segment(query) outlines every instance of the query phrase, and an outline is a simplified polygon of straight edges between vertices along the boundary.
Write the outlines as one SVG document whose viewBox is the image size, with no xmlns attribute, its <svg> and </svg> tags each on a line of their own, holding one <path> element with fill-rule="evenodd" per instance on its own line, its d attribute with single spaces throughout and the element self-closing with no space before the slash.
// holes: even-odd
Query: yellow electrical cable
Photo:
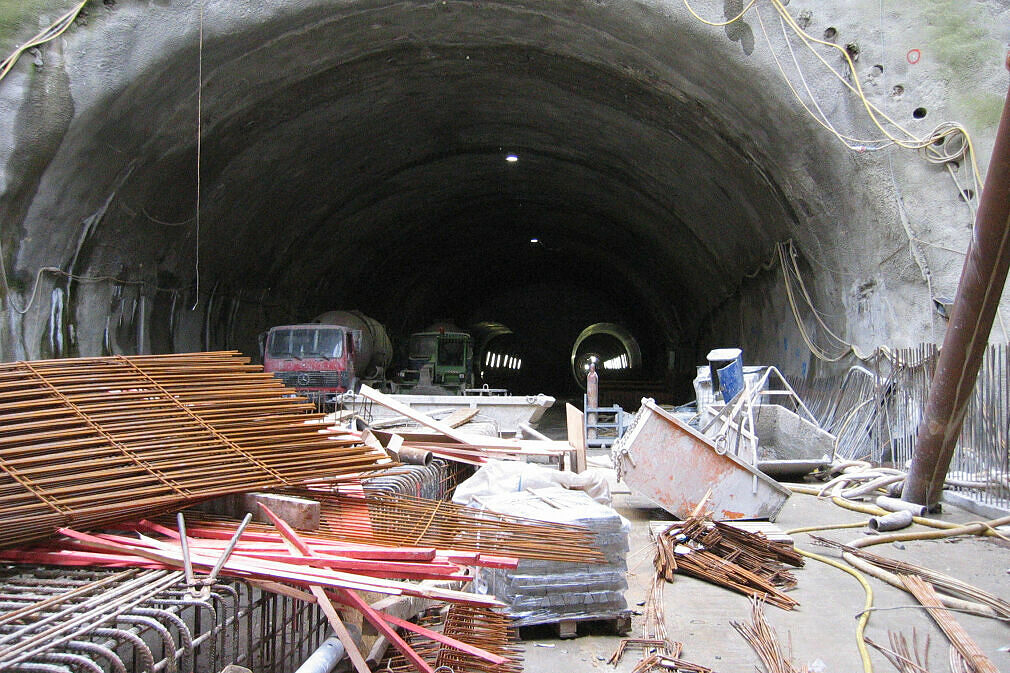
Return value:
<svg viewBox="0 0 1010 673">
<path fill-rule="evenodd" d="M 780 15 L 800 38 L 812 53 L 851 91 L 857 95 L 875 126 L 890 140 L 902 147 L 919 150 L 927 148 L 940 138 L 945 137 L 951 133 L 958 131 L 964 135 L 976 181 L 981 182 L 972 140 L 966 129 L 961 124 L 950 124 L 949 130 L 937 137 L 933 135 L 926 139 L 919 138 L 881 110 L 867 99 L 862 89 L 852 58 L 845 48 L 831 42 L 814 37 L 801 28 L 779 0 L 770 0 Z M 850 83 L 843 77 L 818 53 L 810 46 L 810 42 L 825 46 L 840 52 L 849 68 L 854 84 Z M 911 140 L 901 140 L 890 133 L 880 122 L 877 115 L 891 124 Z"/>
<path fill-rule="evenodd" d="M 812 119 L 843 142 L 847 148 L 854 151 L 869 150 L 879 150 L 894 144 L 892 140 L 878 147 L 865 147 L 876 143 L 883 143 L 881 139 L 864 140 L 840 133 L 830 124 L 823 112 L 818 108 L 819 115 L 815 114 L 807 105 L 791 82 L 772 46 L 770 37 L 760 14 L 760 12 L 755 13 L 771 55 L 784 81 L 798 102 Z M 783 34 L 798 73 L 803 78 L 790 43 L 784 33 L 784 24 L 783 27 Z M 809 87 L 805 87 L 813 103 L 817 106 Z M 850 142 L 859 144 L 853 146 Z"/>
<path fill-rule="evenodd" d="M 703 18 L 693 9 L 688 0 L 683 0 L 685 6 L 695 19 L 707 25 L 715 27 L 722 27 L 730 25 L 740 19 L 756 4 L 757 0 L 752 0 L 733 18 L 723 22 L 712 22 Z"/>
<path fill-rule="evenodd" d="M 844 346 L 844 350 L 837 355 L 832 355 L 822 348 L 814 343 L 800 315 L 792 284 L 789 277 L 790 265 L 786 263 L 785 245 L 780 244 L 778 248 L 786 293 L 798 330 L 805 344 L 814 356 L 826 362 L 836 362 L 844 358 L 851 352 L 858 358 L 865 361 L 875 356 L 879 350 L 869 354 L 865 354 L 859 351 L 855 345 L 847 343 L 832 332 L 822 321 L 814 308 L 800 276 L 794 255 L 789 255 L 793 272 L 799 281 L 807 304 L 811 309 L 816 320 L 829 335 Z M 793 251 L 791 240 L 788 244 Z"/>
<path fill-rule="evenodd" d="M 863 587 L 865 595 L 864 609 L 858 621 L 856 631 L 857 646 L 862 662 L 864 673 L 872 673 L 872 665 L 864 639 L 865 628 L 869 620 L 870 612 L 873 606 L 873 593 L 872 588 L 861 573 L 841 563 L 815 553 L 796 548 L 797 552 L 803 556 L 811 558 L 841 570 L 855 577 Z"/>
<path fill-rule="evenodd" d="M 955 158 L 939 154 L 934 144 L 956 134 L 962 135 L 964 139 L 963 154 L 968 156 L 973 174 L 973 180 L 976 186 L 982 181 L 971 136 L 962 124 L 947 122 L 938 126 L 924 139 L 917 136 L 869 101 L 863 90 L 851 56 L 845 48 L 834 43 L 814 37 L 805 31 L 788 11 L 781 0 L 770 0 L 773 8 L 813 55 L 847 88 L 857 96 L 872 122 L 890 143 L 909 149 L 924 151 L 929 162 L 944 163 Z M 850 149 L 860 149 L 850 146 L 848 141 L 859 142 L 855 139 L 840 133 L 812 112 L 801 99 L 775 55 L 759 12 L 758 19 L 781 75 L 805 111 L 819 124 L 832 133 Z M 852 75 L 851 83 L 814 49 L 814 45 L 820 45 L 839 51 Z M 715 27 L 727 26 L 741 19 L 750 9 L 755 8 L 756 0 L 752 0 L 734 18 L 721 22 L 713 22 L 701 17 L 690 4 L 688 0 L 684 0 L 685 7 L 694 18 L 704 24 Z M 891 125 L 907 138 L 900 138 L 888 131 L 881 120 Z M 884 143 L 884 139 L 869 142 Z"/>
<path fill-rule="evenodd" d="M 785 534 L 791 535 L 795 534 L 842 529 L 860 528 L 868 526 L 868 521 L 833 524 L 829 524 L 797 528 L 785 531 Z"/>
<path fill-rule="evenodd" d="M 60 36 L 72 25 L 89 0 L 82 0 L 76 7 L 66 13 L 50 26 L 37 34 L 0 63 L 0 81 L 4 78 L 23 54 L 29 50 L 52 40 Z"/>
</svg>

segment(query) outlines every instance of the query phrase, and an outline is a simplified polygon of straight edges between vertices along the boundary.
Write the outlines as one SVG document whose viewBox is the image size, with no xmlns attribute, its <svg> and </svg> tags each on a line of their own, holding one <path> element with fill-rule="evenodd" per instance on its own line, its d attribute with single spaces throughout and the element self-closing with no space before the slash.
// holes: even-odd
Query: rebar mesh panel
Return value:
<svg viewBox="0 0 1010 673">
<path fill-rule="evenodd" d="M 343 475 L 373 468 L 381 454 L 351 441 L 335 441 L 322 434 L 309 405 L 233 351 L 172 355 L 73 359 L 0 364 L 0 545 L 10 545 L 49 535 L 61 525 L 88 526 L 160 510 L 221 494 L 297 484 L 311 478 Z"/>
</svg>

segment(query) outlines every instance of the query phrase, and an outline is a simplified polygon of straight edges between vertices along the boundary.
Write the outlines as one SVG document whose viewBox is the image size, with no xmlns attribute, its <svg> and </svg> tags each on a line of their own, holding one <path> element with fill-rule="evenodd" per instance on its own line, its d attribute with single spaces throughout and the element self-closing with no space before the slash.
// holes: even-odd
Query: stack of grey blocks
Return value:
<svg viewBox="0 0 1010 673">
<path fill-rule="evenodd" d="M 525 626 L 574 620 L 607 619 L 619 616 L 628 607 L 625 600 L 629 523 L 610 507 L 598 503 L 583 492 L 559 487 L 551 487 L 527 491 L 479 497 L 479 503 L 488 511 L 547 522 L 585 526 L 594 533 L 597 547 L 605 557 L 606 563 L 581 563 L 522 559 L 516 569 L 480 569 L 474 584 L 474 591 L 493 595 L 507 604 L 517 626 Z"/>
</svg>

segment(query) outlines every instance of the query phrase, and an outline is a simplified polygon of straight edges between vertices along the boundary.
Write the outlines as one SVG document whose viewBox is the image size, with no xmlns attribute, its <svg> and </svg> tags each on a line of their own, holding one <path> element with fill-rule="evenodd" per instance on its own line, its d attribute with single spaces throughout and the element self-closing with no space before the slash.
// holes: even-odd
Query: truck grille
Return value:
<svg viewBox="0 0 1010 673">
<path fill-rule="evenodd" d="M 347 387 L 349 383 L 348 372 L 275 372 L 275 376 L 287 386 L 295 388 L 325 388 L 330 389 Z"/>
</svg>

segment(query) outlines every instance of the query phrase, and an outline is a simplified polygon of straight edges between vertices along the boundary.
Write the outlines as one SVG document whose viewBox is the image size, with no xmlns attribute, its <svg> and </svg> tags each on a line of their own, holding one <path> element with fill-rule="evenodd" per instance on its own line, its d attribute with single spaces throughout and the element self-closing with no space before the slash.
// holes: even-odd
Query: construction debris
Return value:
<svg viewBox="0 0 1010 673">
<path fill-rule="evenodd" d="M 593 530 L 575 523 L 538 519 L 528 516 L 517 516 L 518 511 L 506 513 L 476 509 L 444 501 L 435 501 L 404 495 L 367 492 L 347 483 L 335 491 L 305 490 L 291 491 L 319 501 L 321 506 L 320 535 L 339 540 L 390 546 L 432 546 L 489 555 L 501 555 L 533 560 L 598 564 L 606 561 Z"/>
<path fill-rule="evenodd" d="M 963 660 L 957 664 L 974 673 L 999 673 L 999 669 L 982 651 L 974 640 L 968 634 L 947 608 L 941 604 L 932 585 L 916 576 L 900 575 L 901 579 L 909 590 L 923 606 L 928 608 L 929 614 L 944 633 Z"/>
<path fill-rule="evenodd" d="M 911 645 L 904 634 L 888 631 L 890 649 L 873 641 L 869 637 L 864 638 L 865 642 L 876 649 L 901 673 L 928 673 L 929 659 L 928 655 L 930 640 L 928 633 L 920 653 L 917 631 L 913 630 Z"/>
<path fill-rule="evenodd" d="M 791 656 L 784 652 L 774 629 L 769 626 L 764 616 L 763 609 L 763 600 L 751 597 L 751 624 L 731 621 L 732 625 L 748 643 L 759 657 L 768 673 L 803 673 L 806 669 L 797 668 L 792 662 Z"/>
<path fill-rule="evenodd" d="M 373 433 L 377 447 L 384 448 L 394 454 L 403 450 L 408 450 L 421 455 L 427 454 L 472 465 L 482 465 L 491 459 L 512 460 L 543 456 L 559 459 L 571 451 L 572 447 L 565 441 L 507 439 L 480 435 L 456 428 L 442 420 L 437 420 L 402 403 L 392 396 L 387 395 L 363 385 L 360 391 L 361 396 L 429 429 L 427 434 L 412 433 L 408 436 L 394 433 Z M 333 430 L 342 434 L 366 438 L 361 433 L 347 429 Z"/>
<path fill-rule="evenodd" d="M 629 647 L 643 649 L 643 655 L 633 670 L 644 673 L 658 669 L 680 671 L 687 673 L 711 673 L 710 669 L 692 664 L 681 659 L 683 645 L 679 642 L 673 642 L 669 640 L 663 607 L 663 593 L 666 581 L 656 575 L 649 591 L 645 612 L 646 619 L 642 629 L 643 637 L 622 639 L 618 647 L 607 662 L 616 667 Z"/>
<path fill-rule="evenodd" d="M 665 530 L 655 536 L 656 546 L 655 566 L 660 577 L 672 582 L 676 573 L 685 574 L 726 587 L 743 594 L 759 598 L 783 609 L 793 609 L 799 604 L 783 592 L 796 584 L 795 577 L 786 568 L 787 564 L 798 568 L 803 565 L 803 557 L 789 545 L 769 540 L 762 535 L 748 532 L 720 522 L 715 522 L 706 516 L 693 516 L 683 522 L 674 522 Z"/>
<path fill-rule="evenodd" d="M 190 590 L 211 585 L 219 570 L 223 576 L 239 577 L 259 588 L 316 603 L 321 607 L 359 673 L 368 673 L 367 663 L 331 602 L 335 602 L 355 609 L 422 671 L 430 673 L 434 670 L 397 634 L 397 628 L 406 628 L 477 659 L 499 666 L 510 663 L 505 657 L 448 635 L 434 634 L 397 617 L 372 608 L 357 593 L 363 591 L 391 595 L 404 595 L 489 608 L 500 605 L 495 599 L 471 593 L 389 579 L 435 579 L 468 582 L 474 578 L 460 563 L 481 566 L 480 554 L 465 555 L 461 560 L 455 552 L 419 548 L 399 549 L 344 543 L 300 535 L 261 504 L 277 531 L 245 531 L 249 516 L 226 542 L 222 527 L 203 529 L 199 525 L 176 529 L 143 520 L 123 527 L 144 532 L 135 539 L 109 533 L 87 534 L 68 529 L 60 529 L 67 538 L 34 549 L 0 552 L 0 558 L 7 561 L 75 566 L 85 564 L 147 568 L 185 569 Z M 496 557 L 489 562 L 494 565 L 515 567 L 519 560 Z M 206 570 L 212 568 L 207 580 L 197 583 L 192 569 Z"/>
<path fill-rule="evenodd" d="M 188 555 L 194 568 L 206 570 L 214 568 L 224 558 L 221 575 L 288 583 L 299 587 L 318 584 L 328 588 L 351 588 L 393 595 L 407 594 L 442 600 L 458 600 L 493 606 L 497 601 L 468 593 L 429 589 L 385 578 L 416 579 L 469 579 L 453 553 L 429 548 L 390 549 L 353 544 L 338 544 L 326 539 L 310 538 L 311 549 L 322 555 L 319 559 L 301 560 L 291 556 L 281 538 L 264 530 L 244 531 L 238 544 L 229 549 L 228 541 L 235 536 L 234 526 L 222 536 L 221 529 L 206 530 L 197 526 L 188 526 Z M 178 530 L 142 520 L 123 527 L 145 532 L 136 538 L 108 533 L 88 534 L 65 528 L 60 531 L 65 536 L 28 549 L 0 551 L 0 560 L 19 563 L 40 563 L 57 566 L 102 565 L 108 567 L 164 567 L 181 570 L 186 564 Z M 482 562 L 479 553 L 464 556 L 466 564 L 477 565 Z M 494 558 L 493 565 L 510 564 L 506 559 Z"/>
<path fill-rule="evenodd" d="M 1010 620 L 1010 602 L 961 580 L 931 569 L 885 557 L 854 547 L 835 542 L 818 536 L 811 535 L 811 539 L 824 546 L 837 548 L 889 573 L 897 575 L 909 575 L 918 577 L 929 583 L 937 590 L 954 597 L 978 603 L 991 609 L 994 616 Z"/>
<path fill-rule="evenodd" d="M 320 433 L 310 406 L 289 394 L 278 381 L 233 352 L 176 355 L 96 358 L 0 364 L 0 545 L 9 546 L 47 537 L 64 525 L 86 530 L 119 520 L 175 509 L 212 496 L 296 485 L 311 480 L 356 474 L 389 462 L 384 455 L 352 439 L 335 439 Z"/>
<path fill-rule="evenodd" d="M 365 673 L 382 660 L 389 671 L 513 673 L 523 670 L 516 628 L 534 624 L 557 624 L 562 637 L 575 635 L 575 622 L 599 618 L 632 627 L 625 597 L 629 522 L 580 491 L 554 487 L 557 483 L 605 492 L 607 483 L 588 471 L 579 475 L 520 464 L 531 456 L 569 457 L 579 465 L 584 437 L 558 443 L 531 431 L 529 441 L 482 435 L 463 424 L 475 411 L 463 408 L 441 421 L 365 388 L 368 398 L 426 429 L 391 432 L 358 425 L 333 429 L 303 403 L 231 352 L 178 356 L 94 359 L 0 365 L 0 512 L 0 562 L 18 574 L 28 565 L 46 564 L 58 575 L 103 566 L 93 585 L 0 607 L 0 669 L 50 664 L 92 670 L 58 649 L 86 638 L 93 654 L 107 628 L 133 607 L 151 605 L 152 594 L 196 608 L 240 587 L 311 611 L 323 637 L 331 627 L 356 672 Z M 761 613 L 765 602 L 789 611 L 799 604 L 786 592 L 797 585 L 791 567 L 803 566 L 803 555 L 771 523 L 730 523 L 721 519 L 775 515 L 785 502 L 782 486 L 753 470 L 757 415 L 768 416 L 751 398 L 738 398 L 718 420 L 750 447 L 751 455 L 722 455 L 728 443 L 711 442 L 646 399 L 635 425 L 614 451 L 619 472 L 686 520 L 650 526 L 655 544 L 654 576 L 639 637 L 623 639 L 609 662 L 615 665 L 630 651 L 640 656 L 634 671 L 713 672 L 682 657 L 684 647 L 667 633 L 662 590 L 680 572 L 752 597 L 752 624 L 733 623 L 772 673 L 798 672 Z M 871 566 L 913 591 L 954 644 L 951 670 L 992 673 L 996 667 L 941 606 L 937 590 L 973 602 L 974 612 L 1010 619 L 1010 602 L 940 573 L 840 545 L 847 561 Z M 177 624 L 167 638 L 153 625 L 117 639 L 116 652 L 133 636 L 134 661 L 111 669 L 207 670 Z M 903 672 L 924 673 L 917 646 L 892 635 L 890 648 L 876 647 Z M 851 495 L 876 495 L 897 470 L 865 470 L 843 476 Z M 445 501 L 472 465 L 480 465 L 488 486 L 463 505 Z M 174 523 L 168 513 L 188 506 L 211 507 L 210 498 L 229 493 L 238 510 L 189 510 Z M 163 638 L 163 665 L 142 654 L 141 642 Z M 250 505 L 264 513 L 263 523 L 236 520 Z M 533 484 L 527 474 L 536 468 L 550 474 L 549 485 Z M 213 623 L 218 634 L 239 622 L 236 599 L 233 622 Z M 253 660 L 223 657 L 213 663 L 253 665 Z M 364 644 L 354 624 L 359 617 L 367 630 Z M 207 633 L 204 648 L 216 649 L 218 638 Z M 977 532 L 980 523 L 944 533 Z M 441 610 L 437 621 L 420 615 Z M 295 509 L 280 517 L 282 504 Z"/>
<path fill-rule="evenodd" d="M 632 673 L 647 673 L 658 670 L 667 671 L 671 671 L 674 673 L 716 673 L 713 669 L 688 662 L 679 658 L 665 655 L 653 655 L 640 661 L 632 671 Z"/>
</svg>

